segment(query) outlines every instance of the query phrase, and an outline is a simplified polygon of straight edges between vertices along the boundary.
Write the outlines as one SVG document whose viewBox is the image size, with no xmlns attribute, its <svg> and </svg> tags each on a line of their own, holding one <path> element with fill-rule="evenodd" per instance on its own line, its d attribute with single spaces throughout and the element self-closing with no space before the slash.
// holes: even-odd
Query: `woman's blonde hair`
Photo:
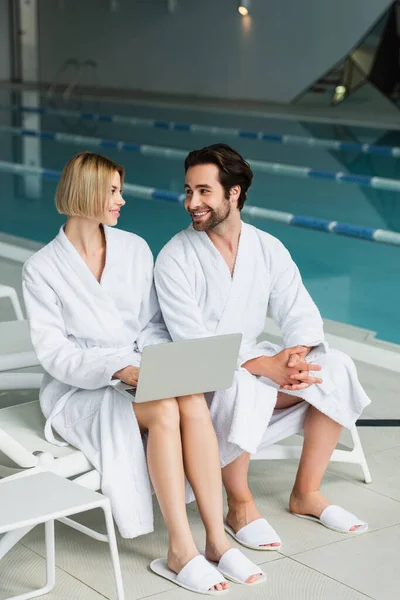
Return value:
<svg viewBox="0 0 400 600">
<path fill-rule="evenodd" d="M 64 167 L 57 188 L 55 197 L 56 207 L 59 213 L 72 217 L 96 218 L 104 214 L 109 200 L 111 180 L 115 172 L 119 173 L 121 180 L 121 189 L 124 181 L 124 168 L 113 161 L 101 155 L 85 151 L 74 156 Z"/>
</svg>

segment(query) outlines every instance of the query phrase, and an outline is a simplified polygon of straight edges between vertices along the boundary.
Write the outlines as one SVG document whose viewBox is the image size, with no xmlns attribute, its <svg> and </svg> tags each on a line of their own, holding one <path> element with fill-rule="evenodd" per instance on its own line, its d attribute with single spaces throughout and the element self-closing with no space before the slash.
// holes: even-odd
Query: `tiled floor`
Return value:
<svg viewBox="0 0 400 600">
<path fill-rule="evenodd" d="M 359 536 L 345 536 L 326 529 L 315 523 L 298 519 L 288 513 L 287 503 L 296 468 L 296 461 L 258 461 L 251 464 L 251 486 L 260 508 L 280 533 L 284 544 L 280 552 L 243 551 L 261 566 L 268 575 L 268 583 L 250 588 L 232 584 L 229 597 L 238 600 L 273 600 L 360 600 L 365 597 L 380 600 L 397 600 L 400 596 L 400 428 L 364 428 L 359 429 L 374 482 L 368 486 L 362 482 L 360 469 L 353 465 L 331 464 L 324 479 L 322 490 L 333 502 L 344 506 L 369 522 L 369 532 Z M 47 598 L 61 600 L 93 600 L 103 598 L 115 599 L 111 565 L 107 546 L 58 523 L 56 527 L 56 548 L 57 582 L 54 591 Z M 152 534 L 131 540 L 118 539 L 127 600 L 143 599 L 180 600 L 199 597 L 176 587 L 151 573 L 148 566 L 152 559 L 166 555 L 167 545 L 166 529 L 155 505 L 155 530 Z M 44 552 L 43 529 L 39 527 L 32 531 L 0 561 L 0 600 L 41 586 L 44 582 Z M 373 402 L 363 416 L 370 418 L 400 418 L 399 374 L 358 363 L 359 376 Z M 189 505 L 188 510 L 193 532 L 200 550 L 204 544 L 203 528 L 195 505 Z M 0 406 L 27 401 L 37 396 L 35 392 L 0 393 Z M 99 511 L 80 516 L 84 523 L 102 529 L 102 516 Z M 14 265 L 1 272 L 7 274 L 7 283 L 17 285 L 19 276 Z M 0 319 L 11 318 L 10 311 L 0 304 Z M 343 444 L 348 442 L 349 434 L 343 434 Z"/>
</svg>

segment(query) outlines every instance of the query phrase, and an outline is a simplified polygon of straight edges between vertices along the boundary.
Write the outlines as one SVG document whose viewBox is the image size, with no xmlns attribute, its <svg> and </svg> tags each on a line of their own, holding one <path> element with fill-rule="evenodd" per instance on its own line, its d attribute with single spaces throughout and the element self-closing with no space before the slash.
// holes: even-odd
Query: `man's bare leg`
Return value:
<svg viewBox="0 0 400 600">
<path fill-rule="evenodd" d="M 320 491 L 320 486 L 331 456 L 339 440 L 343 427 L 319 411 L 314 406 L 309 406 L 304 425 L 304 439 L 302 453 L 294 486 L 291 495 L 289 505 L 292 512 L 300 514 L 309 514 L 319 518 L 322 512 L 330 503 Z M 277 408 L 287 408 L 302 400 L 301 399 L 284 393 L 279 393 Z M 358 526 L 353 526 L 349 531 L 354 531 Z"/>
<path fill-rule="evenodd" d="M 309 514 L 319 517 L 323 511 L 330 503 L 319 490 L 323 476 L 329 463 L 330 458 L 339 440 L 343 427 L 319 411 L 311 405 L 308 410 L 304 426 L 304 440 L 301 458 L 294 486 L 291 494 L 289 506 L 291 511 L 300 514 Z M 229 511 L 227 518 L 228 524 L 236 531 L 246 524 L 260 517 L 260 516 L 249 488 L 247 476 L 250 457 L 244 454 L 222 470 L 224 484 L 227 491 Z M 299 397 L 281 392 L 279 392 L 276 407 L 278 409 L 288 408 L 302 401 Z M 354 526 L 349 531 L 353 531 L 358 528 Z"/>
<path fill-rule="evenodd" d="M 311 405 L 308 410 L 304 426 L 304 440 L 301 458 L 295 482 L 290 499 L 290 510 L 295 513 L 302 514 L 309 514 L 319 518 L 322 512 L 330 503 L 319 490 L 322 479 L 333 451 L 338 443 L 343 427 L 319 411 Z M 354 526 L 349 531 L 353 531 L 358 528 Z"/>
<path fill-rule="evenodd" d="M 248 485 L 248 472 L 250 460 L 250 455 L 245 452 L 234 461 L 222 469 L 222 475 L 224 486 L 227 492 L 228 508 L 228 513 L 226 519 L 227 524 L 236 532 L 246 525 L 257 519 L 263 517 L 258 510 L 251 492 Z M 302 401 L 300 398 L 279 392 L 276 408 L 281 409 L 290 407 Z M 281 545 L 278 543 L 266 544 L 263 546 L 278 547 Z"/>
<path fill-rule="evenodd" d="M 227 524 L 236 532 L 246 525 L 262 517 L 258 510 L 251 492 L 248 485 L 248 473 L 250 458 L 249 453 L 243 453 L 234 461 L 222 469 L 222 479 L 227 493 L 228 507 L 228 513 L 226 517 Z M 278 543 L 266 544 L 264 546 L 278 547 L 281 545 Z"/>
</svg>

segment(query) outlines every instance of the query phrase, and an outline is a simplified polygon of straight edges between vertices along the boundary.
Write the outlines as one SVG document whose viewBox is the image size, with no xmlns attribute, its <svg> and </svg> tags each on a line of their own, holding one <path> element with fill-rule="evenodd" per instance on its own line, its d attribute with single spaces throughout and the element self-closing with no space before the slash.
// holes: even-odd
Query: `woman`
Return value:
<svg viewBox="0 0 400 600">
<path fill-rule="evenodd" d="M 23 287 L 33 345 L 45 373 L 40 395 L 41 408 L 47 420 L 45 430 L 47 440 L 57 444 L 53 429 L 66 441 L 81 450 L 102 476 L 102 491 L 110 497 L 116 522 L 123 537 L 133 537 L 153 531 L 153 521 L 150 478 L 154 487 L 169 534 L 168 559 L 153 561 L 152 570 L 182 586 L 201 593 L 220 594 L 228 590 L 228 585 L 221 573 L 240 583 L 255 583 L 266 579 L 261 570 L 237 550 L 231 549 L 225 536 L 222 514 L 222 492 L 217 441 L 203 395 L 184 397 L 134 404 L 112 384 L 114 379 L 135 386 L 138 380 L 141 354 L 145 345 L 169 342 L 169 337 L 161 317 L 153 283 L 153 258 L 147 243 L 137 235 L 111 228 L 117 224 L 121 208 L 125 203 L 121 195 L 124 173 L 123 168 L 105 157 L 84 151 L 72 158 L 64 168 L 56 193 L 56 210 L 68 217 L 56 238 L 28 260 L 23 269 Z M 191 534 L 185 508 L 184 472 L 192 486 L 207 533 L 205 558 L 199 554 Z M 147 434 L 147 465 L 142 437 Z"/>
</svg>

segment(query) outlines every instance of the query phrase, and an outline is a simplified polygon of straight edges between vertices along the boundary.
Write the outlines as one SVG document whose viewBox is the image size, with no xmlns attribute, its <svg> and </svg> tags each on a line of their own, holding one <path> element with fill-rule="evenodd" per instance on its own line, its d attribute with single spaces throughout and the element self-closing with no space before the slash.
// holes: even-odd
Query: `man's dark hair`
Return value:
<svg viewBox="0 0 400 600">
<path fill-rule="evenodd" d="M 252 182 L 253 174 L 249 164 L 243 158 L 239 153 L 227 144 L 220 143 L 205 147 L 199 150 L 194 150 L 189 153 L 185 160 L 185 173 L 191 167 L 203 164 L 213 164 L 218 167 L 219 175 L 219 180 L 225 191 L 225 197 L 228 199 L 232 187 L 238 185 L 242 189 L 238 201 L 238 208 L 241 210 L 247 198 L 247 192 Z"/>
</svg>

